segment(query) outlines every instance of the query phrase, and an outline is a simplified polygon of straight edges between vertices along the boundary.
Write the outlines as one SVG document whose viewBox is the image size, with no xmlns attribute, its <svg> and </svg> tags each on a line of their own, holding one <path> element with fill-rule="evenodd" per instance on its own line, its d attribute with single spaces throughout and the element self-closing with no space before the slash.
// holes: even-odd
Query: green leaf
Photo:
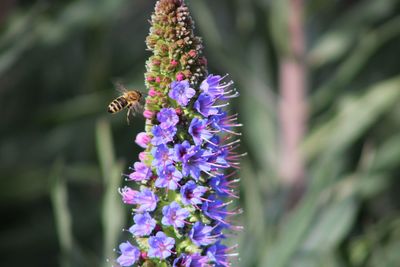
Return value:
<svg viewBox="0 0 400 267">
<path fill-rule="evenodd" d="M 324 154 L 330 154 L 342 152 L 349 146 L 374 123 L 378 121 L 384 113 L 392 109 L 400 100 L 400 76 L 395 77 L 375 84 L 368 88 L 364 94 L 360 96 L 347 96 L 338 105 L 339 109 L 333 118 L 324 122 L 314 130 L 310 134 L 305 141 L 303 147 L 306 157 L 310 160 L 320 157 Z"/>
<path fill-rule="evenodd" d="M 110 125 L 107 120 L 101 119 L 97 122 L 96 128 L 97 150 L 103 177 L 103 182 L 105 187 L 105 191 L 102 208 L 102 219 L 104 238 L 103 251 L 105 258 L 113 258 L 113 249 L 117 244 L 126 216 L 118 193 L 118 189 L 121 184 L 121 174 L 123 170 L 123 164 L 115 160 L 115 156 Z M 108 263 L 104 262 L 104 266 L 108 266 Z"/>
<path fill-rule="evenodd" d="M 65 181 L 62 177 L 63 166 L 63 162 L 60 160 L 56 160 L 53 166 L 52 172 L 50 176 L 51 186 L 50 191 L 51 201 L 53 209 L 54 217 L 56 223 L 57 233 L 61 250 L 61 265 L 64 267 L 72 267 L 71 256 L 72 258 L 73 247 L 72 220 L 70 210 L 68 206 L 68 190 Z"/>
</svg>

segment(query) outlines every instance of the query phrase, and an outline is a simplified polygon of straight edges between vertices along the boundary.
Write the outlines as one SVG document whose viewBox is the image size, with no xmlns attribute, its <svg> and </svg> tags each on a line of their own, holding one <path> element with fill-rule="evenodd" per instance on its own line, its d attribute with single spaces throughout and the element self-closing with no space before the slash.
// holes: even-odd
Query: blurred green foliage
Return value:
<svg viewBox="0 0 400 267">
<path fill-rule="evenodd" d="M 291 204 L 290 190 L 283 185 L 278 174 L 280 129 L 277 111 L 278 91 L 278 60 L 287 43 L 285 31 L 286 1 L 246 0 L 188 0 L 199 34 L 203 37 L 211 73 L 230 73 L 242 95 L 235 105 L 245 125 L 243 129 L 243 149 L 250 154 L 243 162 L 240 204 L 246 212 L 238 219 L 246 229 L 229 239 L 231 243 L 239 243 L 241 256 L 233 266 L 256 267 L 351 267 L 400 267 L 400 184 L 398 178 L 400 167 L 400 63 L 397 56 L 400 45 L 400 2 L 395 0 L 314 0 L 306 1 L 306 21 L 309 112 L 310 116 L 308 131 L 302 147 L 307 167 L 306 190 L 302 198 Z M 141 0 L 132 1 L 124 0 L 27 1 L 3 0 L 0 5 L 0 102 L 2 123 L 0 130 L 0 202 L 1 207 L 0 266 L 110 266 L 112 248 L 116 245 L 129 213 L 119 201 L 117 189 L 122 182 L 120 175 L 136 160 L 139 149 L 133 142 L 134 136 L 145 127 L 143 120 L 137 117 L 128 127 L 123 113 L 111 117 L 105 112 L 108 101 L 117 95 L 110 82 L 121 78 L 129 87 L 143 88 L 144 63 L 148 55 L 144 42 L 149 27 L 148 20 L 155 1 Z"/>
</svg>

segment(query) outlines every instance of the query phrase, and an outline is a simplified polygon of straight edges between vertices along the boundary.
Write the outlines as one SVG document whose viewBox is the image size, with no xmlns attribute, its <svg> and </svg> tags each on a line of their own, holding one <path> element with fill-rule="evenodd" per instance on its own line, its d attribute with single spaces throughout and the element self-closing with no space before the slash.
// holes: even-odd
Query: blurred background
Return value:
<svg viewBox="0 0 400 267">
<path fill-rule="evenodd" d="M 229 243 L 239 243 L 240 258 L 232 265 L 247 267 L 359 267 L 363 266 L 400 267 L 400 87 L 400 3 L 396 0 L 187 0 L 197 27 L 196 31 L 203 39 L 211 73 L 229 73 L 242 95 L 233 105 L 243 123 L 242 150 L 249 153 L 242 163 L 239 204 L 245 212 L 237 219 L 246 229 L 231 236 Z M 52 1 L 0 0 L 0 7 L 0 226 L 0 266 L 111 266 L 112 250 L 123 235 L 121 229 L 128 226 L 130 212 L 121 203 L 116 189 L 122 184 L 121 176 L 136 159 L 140 148 L 134 143 L 135 134 L 144 129 L 144 121 L 138 116 L 127 126 L 124 113 L 113 116 L 106 114 L 106 106 L 117 94 L 112 85 L 113 80 L 122 80 L 130 87 L 144 89 L 145 60 L 150 56 L 144 42 L 155 0 L 56 0 Z"/>
</svg>

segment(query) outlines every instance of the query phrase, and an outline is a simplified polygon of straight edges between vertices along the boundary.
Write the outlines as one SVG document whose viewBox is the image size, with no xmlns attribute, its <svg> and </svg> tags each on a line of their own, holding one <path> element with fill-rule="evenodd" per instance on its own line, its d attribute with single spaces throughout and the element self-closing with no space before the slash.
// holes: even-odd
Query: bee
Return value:
<svg viewBox="0 0 400 267">
<path fill-rule="evenodd" d="M 127 122 L 129 125 L 129 118 L 130 114 L 132 114 L 139 113 L 143 108 L 143 93 L 137 90 L 127 90 L 125 86 L 119 83 L 116 83 L 117 90 L 122 94 L 122 95 L 113 100 L 108 106 L 108 112 L 113 114 L 119 112 L 124 109 L 126 108 L 128 109 L 127 114 Z"/>
</svg>

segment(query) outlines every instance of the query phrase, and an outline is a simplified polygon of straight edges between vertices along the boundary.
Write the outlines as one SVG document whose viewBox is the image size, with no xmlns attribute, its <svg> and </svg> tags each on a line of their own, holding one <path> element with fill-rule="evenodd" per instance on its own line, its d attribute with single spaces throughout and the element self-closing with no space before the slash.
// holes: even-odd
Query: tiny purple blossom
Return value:
<svg viewBox="0 0 400 267">
<path fill-rule="evenodd" d="M 219 111 L 217 107 L 213 106 L 215 102 L 215 98 L 207 94 L 203 93 L 202 93 L 194 104 L 194 108 L 201 114 L 205 117 L 209 117 L 209 116 L 218 114 L 218 110 Z"/>
<path fill-rule="evenodd" d="M 140 181 L 147 180 L 151 177 L 152 173 L 150 168 L 143 163 L 141 162 L 135 162 L 134 165 L 135 172 L 131 173 L 129 176 L 129 180 L 136 181 Z"/>
<path fill-rule="evenodd" d="M 229 266 L 228 256 L 237 256 L 237 252 L 233 254 L 228 252 L 233 248 L 229 248 L 226 246 L 219 243 L 221 242 L 217 242 L 217 243 L 209 247 L 207 251 L 207 255 L 209 259 L 213 262 L 214 262 L 216 267 L 225 267 Z"/>
<path fill-rule="evenodd" d="M 197 205 L 202 203 L 202 197 L 204 194 L 208 189 L 207 187 L 197 185 L 194 181 L 189 181 L 183 186 L 182 186 L 180 191 L 182 199 L 181 200 L 183 204 L 188 205 L 192 204 L 193 205 Z"/>
<path fill-rule="evenodd" d="M 177 101 L 179 105 L 183 106 L 183 107 L 187 106 L 187 105 L 189 101 L 196 93 L 196 91 L 192 88 L 190 88 L 190 86 L 189 81 L 185 80 L 181 81 L 176 81 L 171 83 L 171 89 L 169 93 L 169 97 Z"/>
<path fill-rule="evenodd" d="M 186 155 L 188 150 L 191 146 L 189 142 L 187 141 L 185 141 L 181 144 L 176 144 L 174 147 L 174 161 L 179 162 L 181 162 L 182 161 L 184 156 Z"/>
<path fill-rule="evenodd" d="M 162 211 L 164 216 L 162 219 L 162 224 L 167 226 L 171 225 L 175 227 L 176 228 L 180 228 L 184 227 L 185 223 L 185 219 L 190 215 L 190 212 L 184 208 L 180 208 L 182 207 L 176 202 L 172 202 L 169 206 L 164 206 Z"/>
<path fill-rule="evenodd" d="M 172 127 L 164 129 L 160 127 L 162 126 L 156 125 L 152 128 L 153 139 L 152 137 L 151 143 L 154 145 L 166 144 L 167 143 L 173 141 L 173 139 L 177 131 L 177 128 L 174 126 L 170 126 Z"/>
<path fill-rule="evenodd" d="M 157 168 L 159 169 L 163 169 L 167 166 L 173 163 L 172 158 L 173 160 L 173 153 L 174 153 L 173 149 L 169 148 L 166 145 L 162 144 L 158 146 L 153 148 L 151 152 L 154 158 L 153 163 L 152 161 L 152 166 Z"/>
<path fill-rule="evenodd" d="M 197 181 L 199 179 L 201 170 L 206 172 L 210 170 L 210 167 L 208 163 L 207 164 L 208 154 L 199 146 L 191 146 L 183 157 L 182 162 L 182 172 L 184 176 L 189 176 L 189 175 Z"/>
<path fill-rule="evenodd" d="M 134 235 L 139 237 L 147 235 L 150 235 L 156 225 L 156 221 L 151 217 L 149 213 L 145 213 L 141 214 L 137 214 L 134 216 L 134 220 L 135 224 L 131 227 L 130 226 L 129 232 L 130 232 Z"/>
<path fill-rule="evenodd" d="M 154 211 L 156 208 L 158 200 L 158 196 L 151 190 L 148 188 L 143 188 L 140 193 L 138 193 L 135 197 L 136 202 L 139 206 L 138 210 L 139 212 L 150 211 Z"/>
<path fill-rule="evenodd" d="M 126 186 L 125 187 L 121 189 L 120 187 L 119 192 L 121 194 L 123 202 L 126 204 L 137 204 L 136 197 L 140 192 L 137 191 L 130 188 Z"/>
<path fill-rule="evenodd" d="M 213 196 L 209 196 L 209 201 L 203 203 L 202 208 L 203 213 L 210 218 L 218 221 L 222 223 L 226 223 L 224 220 L 226 217 L 228 213 L 226 210 L 227 203 L 225 203 L 217 198 L 215 195 L 211 195 Z"/>
<path fill-rule="evenodd" d="M 193 243 L 198 246 L 207 246 L 212 244 L 216 242 L 217 240 L 218 235 L 212 235 L 213 229 L 213 227 L 205 225 L 200 222 L 196 222 L 191 230 L 189 234 L 189 236 Z"/>
<path fill-rule="evenodd" d="M 181 256 L 174 260 L 173 265 L 173 267 L 207 267 L 211 266 L 207 263 L 211 260 L 206 256 L 203 256 L 197 253 L 188 255 L 183 253 Z"/>
<path fill-rule="evenodd" d="M 201 120 L 203 119 L 193 118 L 189 127 L 189 132 L 192 137 L 193 137 L 193 140 L 196 145 L 200 145 L 202 144 L 203 140 L 207 140 L 211 138 L 213 136 L 207 128 L 209 122 L 205 119 Z"/>
<path fill-rule="evenodd" d="M 175 168 L 176 167 L 171 164 L 163 168 L 159 168 L 158 170 L 158 174 L 159 176 L 155 182 L 155 186 L 160 188 L 164 188 L 166 187 L 171 190 L 176 190 L 178 187 L 178 183 L 182 178 L 183 177 L 181 172 Z"/>
<path fill-rule="evenodd" d="M 201 91 L 209 95 L 216 97 L 223 95 L 224 91 L 224 88 L 219 86 L 219 84 L 222 79 L 220 75 L 214 75 L 210 74 L 201 84 L 200 87 Z"/>
<path fill-rule="evenodd" d="M 140 253 L 139 249 L 131 244 L 128 240 L 127 242 L 122 243 L 119 245 L 119 249 L 121 254 L 117 259 L 118 264 L 121 266 L 131 266 L 139 259 Z"/>
<path fill-rule="evenodd" d="M 150 247 L 148 252 L 148 256 L 151 258 L 155 258 L 164 259 L 168 258 L 171 255 L 171 251 L 175 244 L 175 242 L 174 238 L 169 237 L 165 235 L 166 234 L 161 231 L 156 234 L 156 236 L 149 237 L 148 243 Z"/>
<path fill-rule="evenodd" d="M 163 129 L 167 129 L 171 127 L 176 125 L 179 121 L 179 118 L 176 113 L 175 109 L 171 108 L 162 108 L 158 114 L 157 113 L 157 118 L 160 123 L 160 127 Z"/>
</svg>

